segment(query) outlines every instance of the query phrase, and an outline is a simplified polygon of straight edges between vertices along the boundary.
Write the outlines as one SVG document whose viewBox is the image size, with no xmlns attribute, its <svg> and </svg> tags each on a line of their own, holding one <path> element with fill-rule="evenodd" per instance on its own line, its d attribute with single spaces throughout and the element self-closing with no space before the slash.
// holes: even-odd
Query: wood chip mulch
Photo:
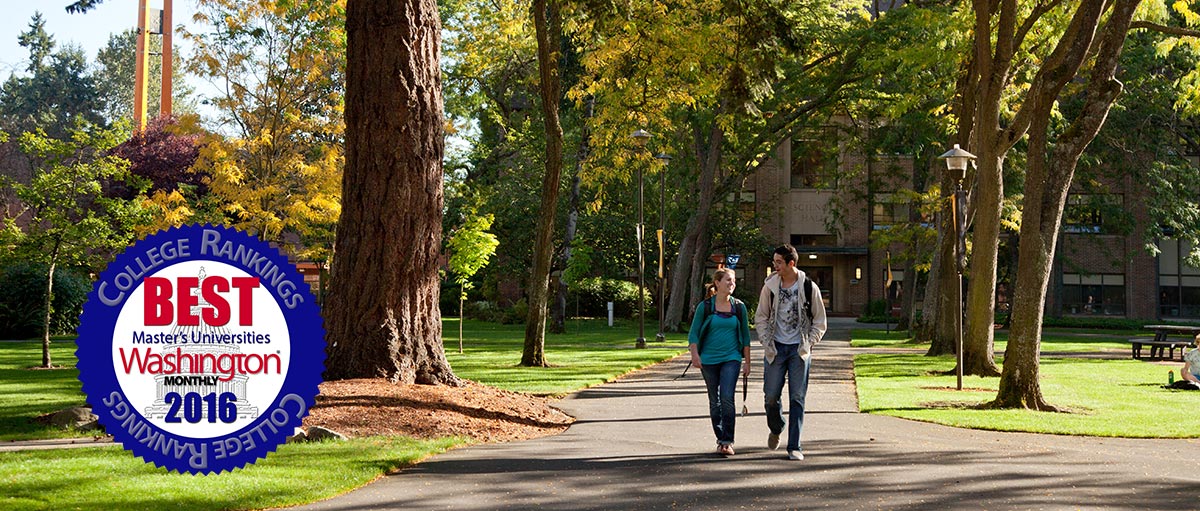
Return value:
<svg viewBox="0 0 1200 511">
<path fill-rule="evenodd" d="M 468 437 L 481 442 L 513 441 L 552 435 L 564 430 L 575 420 L 551 405 L 552 399 L 502 390 L 472 382 L 460 387 L 437 385 L 411 385 L 391 383 L 385 379 L 354 379 L 321 383 L 315 406 L 304 422 L 305 426 L 321 426 L 351 437 L 382 435 L 400 435 L 421 438 L 452 436 Z"/>
</svg>

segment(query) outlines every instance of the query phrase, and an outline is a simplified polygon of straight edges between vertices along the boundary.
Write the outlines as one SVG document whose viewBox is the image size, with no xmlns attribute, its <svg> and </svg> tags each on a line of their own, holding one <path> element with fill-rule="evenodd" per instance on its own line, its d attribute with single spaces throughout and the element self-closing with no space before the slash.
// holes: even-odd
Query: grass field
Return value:
<svg viewBox="0 0 1200 511">
<path fill-rule="evenodd" d="M 1129 359 L 1042 358 L 1040 383 L 1045 397 L 1051 404 L 1066 408 L 1068 413 L 1054 413 L 1019 410 L 989 410 L 972 408 L 995 398 L 1000 378 L 964 377 L 964 391 L 956 391 L 956 376 L 941 374 L 954 370 L 954 356 L 926 357 L 919 351 L 914 353 L 857 355 L 854 359 L 860 411 L 875 413 L 954 426 L 992 430 L 1099 436 L 1165 438 L 1200 438 L 1200 415 L 1189 412 L 1200 407 L 1200 392 L 1179 391 L 1160 388 L 1167 382 L 1167 371 L 1173 369 L 1178 375 L 1179 363 L 1165 365 Z M 1043 345 L 1043 351 L 1074 352 L 1121 349 L 1128 354 L 1128 346 L 1110 339 L 1051 334 Z M 882 331 L 855 330 L 855 344 L 877 347 L 918 347 L 897 336 L 887 336 Z"/>
<path fill-rule="evenodd" d="M 63 450 L 25 451 L 0 454 L 0 510 L 114 509 L 169 509 L 173 511 L 228 509 L 257 509 L 279 507 L 311 502 L 339 494 L 367 483 L 387 472 L 464 443 L 465 439 L 447 438 L 426 441 L 395 437 L 374 437 L 347 441 L 284 445 L 265 459 L 245 468 L 217 475 L 198 476 L 172 473 L 143 462 L 117 446 Z"/>
<path fill-rule="evenodd" d="M 1122 351 L 1128 353 L 1131 345 L 1125 339 L 1141 334 L 1149 339 L 1153 337 L 1151 332 L 1130 332 L 1123 334 L 1115 334 L 1111 331 L 1084 331 L 1064 329 L 1057 329 L 1044 332 L 1040 349 L 1043 353 L 1056 352 Z M 892 332 L 864 329 L 854 329 L 852 333 L 852 347 L 909 348 L 927 350 L 930 344 L 913 342 L 907 332 Z M 1002 353 L 1007 348 L 1008 331 L 997 331 L 994 338 L 996 353 Z"/>
<path fill-rule="evenodd" d="M 633 370 L 666 360 L 686 351 L 686 334 L 668 334 L 664 343 L 653 342 L 657 326 L 647 322 L 647 349 L 634 349 L 638 326 L 632 321 L 621 321 L 611 328 L 602 320 L 568 321 L 566 334 L 546 334 L 545 347 L 548 368 L 520 367 L 524 333 L 524 325 L 502 325 L 468 320 L 464 325 L 464 354 L 457 353 L 457 320 L 445 320 L 445 343 L 448 360 L 458 375 L 484 384 L 515 391 L 552 395 L 560 395 L 611 380 Z"/>
<path fill-rule="evenodd" d="M 116 446 L 0 453 L 0 509 L 170 509 L 174 510 L 253 509 L 293 505 L 327 498 L 361 486 L 388 471 L 464 443 L 468 439 L 446 438 L 425 441 L 396 437 L 372 437 L 345 442 L 285 445 L 255 465 L 222 474 L 196 477 L 171 473 L 148 464 Z M 637 325 L 626 320 L 611 328 L 599 320 L 570 321 L 567 334 L 546 334 L 545 352 L 551 368 L 518 368 L 523 346 L 523 325 L 499 325 L 469 321 L 464 324 L 464 354 L 457 354 L 457 321 L 452 319 L 443 322 L 447 355 L 457 375 L 504 389 L 543 394 L 563 394 L 603 382 L 686 351 L 686 337 L 674 333 L 666 343 L 650 342 L 648 349 L 634 349 Z M 53 361 L 66 369 L 30 370 L 42 360 L 39 341 L 22 342 L 0 342 L 0 440 L 81 436 L 77 433 L 55 430 L 30 422 L 36 416 L 83 403 L 72 340 L 53 343 Z M 648 323 L 650 340 L 655 329 Z"/>
</svg>

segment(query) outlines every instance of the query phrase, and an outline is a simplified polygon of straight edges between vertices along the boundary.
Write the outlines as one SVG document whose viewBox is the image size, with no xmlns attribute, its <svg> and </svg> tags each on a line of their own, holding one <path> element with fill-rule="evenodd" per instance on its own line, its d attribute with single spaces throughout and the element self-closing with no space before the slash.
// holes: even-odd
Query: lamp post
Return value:
<svg viewBox="0 0 1200 511">
<path fill-rule="evenodd" d="M 659 292 L 657 309 L 659 318 L 658 331 L 655 342 L 665 342 L 664 325 L 665 293 L 665 275 L 664 268 L 665 246 L 665 175 L 672 157 L 664 153 L 660 153 L 655 157 L 661 162 L 659 190 L 660 194 L 660 223 L 657 236 L 659 250 L 658 265 L 658 284 Z"/>
<path fill-rule="evenodd" d="M 636 236 L 638 260 L 639 292 L 639 333 L 636 343 L 636 348 L 643 349 L 647 346 L 644 334 L 644 319 L 645 297 L 643 238 L 644 228 L 643 206 L 644 202 L 644 182 L 642 165 L 637 164 L 638 198 L 638 219 Z M 642 129 L 638 129 L 630 135 L 640 150 L 645 150 L 651 134 Z"/>
<path fill-rule="evenodd" d="M 965 246 L 964 219 L 960 217 L 964 192 L 962 186 L 968 162 L 973 161 L 976 156 L 960 148 L 959 144 L 954 144 L 953 148 L 938 157 L 945 160 L 955 187 L 951 204 L 952 224 L 955 237 L 954 254 L 956 272 L 955 307 L 956 364 L 957 390 L 962 390 L 963 358 L 963 325 L 962 282 Z"/>
</svg>

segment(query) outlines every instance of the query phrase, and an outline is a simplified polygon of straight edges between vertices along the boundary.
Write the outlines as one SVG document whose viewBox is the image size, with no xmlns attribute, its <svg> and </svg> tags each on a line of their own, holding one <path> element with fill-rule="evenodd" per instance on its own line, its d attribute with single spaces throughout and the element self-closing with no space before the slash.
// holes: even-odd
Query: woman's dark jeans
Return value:
<svg viewBox="0 0 1200 511">
<path fill-rule="evenodd" d="M 733 445 L 734 437 L 736 414 L 734 401 L 737 382 L 739 376 L 741 361 L 734 360 L 716 364 L 701 366 L 701 371 L 706 384 L 712 424 L 719 445 Z"/>
</svg>

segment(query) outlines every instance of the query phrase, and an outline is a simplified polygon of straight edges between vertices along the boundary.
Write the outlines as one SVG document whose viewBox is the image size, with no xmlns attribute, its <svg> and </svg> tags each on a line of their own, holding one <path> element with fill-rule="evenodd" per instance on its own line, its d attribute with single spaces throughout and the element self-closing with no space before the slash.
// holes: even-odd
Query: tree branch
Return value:
<svg viewBox="0 0 1200 511">
<path fill-rule="evenodd" d="M 1154 23 L 1147 21 L 1135 21 L 1130 24 L 1130 29 L 1146 29 L 1166 34 L 1187 37 L 1200 37 L 1200 30 L 1188 29 L 1189 28 L 1167 26 Z"/>
</svg>

